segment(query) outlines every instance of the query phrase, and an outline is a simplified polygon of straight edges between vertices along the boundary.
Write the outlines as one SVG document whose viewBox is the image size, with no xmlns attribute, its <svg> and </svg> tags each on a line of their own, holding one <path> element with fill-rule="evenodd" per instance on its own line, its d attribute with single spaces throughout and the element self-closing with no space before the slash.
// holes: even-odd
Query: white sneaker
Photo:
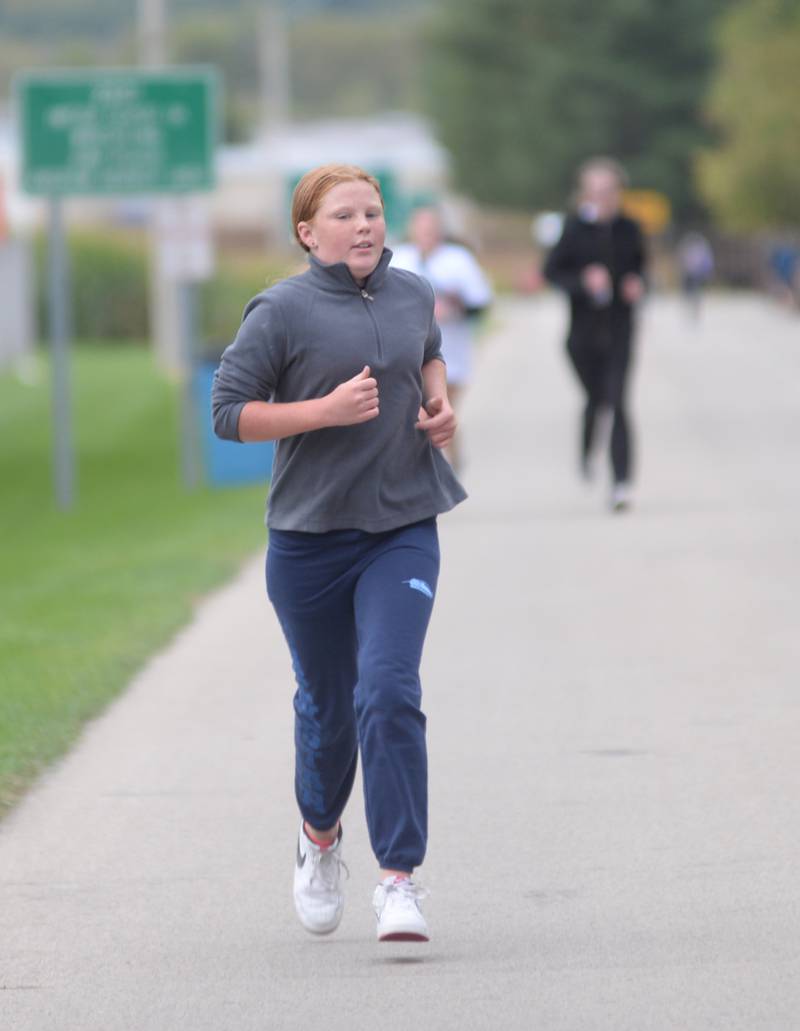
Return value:
<svg viewBox="0 0 800 1031">
<path fill-rule="evenodd" d="M 631 507 L 633 499 L 631 489 L 627 483 L 620 482 L 613 485 L 610 502 L 612 511 L 617 512 L 622 512 L 626 511 Z"/>
<path fill-rule="evenodd" d="M 342 834 L 341 825 L 336 842 L 325 850 L 310 840 L 301 822 L 298 838 L 294 882 L 294 899 L 296 911 L 301 922 L 308 931 L 315 934 L 329 934 L 337 928 L 342 918 L 344 899 L 340 884 L 342 868 L 349 877 L 349 872 L 342 858 Z"/>
<path fill-rule="evenodd" d="M 377 919 L 377 936 L 379 941 L 414 941 L 423 942 L 429 940 L 429 929 L 419 907 L 420 900 L 426 896 L 427 892 L 409 878 L 403 878 L 391 876 L 386 878 L 376 887 L 373 898 L 373 905 Z"/>
</svg>

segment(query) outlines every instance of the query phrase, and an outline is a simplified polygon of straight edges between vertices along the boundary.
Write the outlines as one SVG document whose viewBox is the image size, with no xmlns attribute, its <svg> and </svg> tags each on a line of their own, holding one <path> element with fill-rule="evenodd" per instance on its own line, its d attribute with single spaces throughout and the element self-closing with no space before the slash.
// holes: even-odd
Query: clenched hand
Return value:
<svg viewBox="0 0 800 1031">
<path fill-rule="evenodd" d="M 356 376 L 340 384 L 325 398 L 326 406 L 326 424 L 330 426 L 344 426 L 358 424 L 376 418 L 379 414 L 379 393 L 376 379 L 372 377 L 370 367 L 366 366 Z"/>
<path fill-rule="evenodd" d="M 425 407 L 420 407 L 418 420 L 414 427 L 426 432 L 432 445 L 438 448 L 445 448 L 453 438 L 457 425 L 456 416 L 450 404 L 445 398 L 437 396 L 429 399 Z"/>
</svg>

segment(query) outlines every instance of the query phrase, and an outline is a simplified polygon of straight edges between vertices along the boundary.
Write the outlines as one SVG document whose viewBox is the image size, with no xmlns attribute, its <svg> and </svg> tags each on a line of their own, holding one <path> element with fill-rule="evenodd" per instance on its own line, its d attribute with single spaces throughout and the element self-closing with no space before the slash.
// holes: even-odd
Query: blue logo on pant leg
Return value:
<svg viewBox="0 0 800 1031">
<path fill-rule="evenodd" d="M 410 588 L 419 592 L 431 599 L 434 597 L 433 593 L 429 585 L 426 581 L 417 578 L 413 578 L 402 582 L 408 584 Z"/>
</svg>

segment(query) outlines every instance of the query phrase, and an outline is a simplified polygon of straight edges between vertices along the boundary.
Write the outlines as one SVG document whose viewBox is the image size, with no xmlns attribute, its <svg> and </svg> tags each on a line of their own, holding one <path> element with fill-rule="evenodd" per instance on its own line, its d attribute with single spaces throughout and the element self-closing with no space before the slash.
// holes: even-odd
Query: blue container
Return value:
<svg viewBox="0 0 800 1031">
<path fill-rule="evenodd" d="M 215 487 L 258 482 L 267 483 L 271 477 L 274 448 L 274 442 L 244 444 L 220 439 L 213 432 L 211 416 L 211 392 L 214 376 L 218 363 L 206 362 L 196 366 L 194 374 L 194 392 L 200 427 L 200 434 L 207 481 Z"/>
</svg>

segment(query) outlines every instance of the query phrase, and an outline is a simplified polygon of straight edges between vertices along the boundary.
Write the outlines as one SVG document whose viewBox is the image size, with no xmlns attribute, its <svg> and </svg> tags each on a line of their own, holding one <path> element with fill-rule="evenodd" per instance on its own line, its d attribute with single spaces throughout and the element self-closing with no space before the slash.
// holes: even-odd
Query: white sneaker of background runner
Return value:
<svg viewBox="0 0 800 1031">
<path fill-rule="evenodd" d="M 612 489 L 611 498 L 610 502 L 612 510 L 619 512 L 627 509 L 631 506 L 633 498 L 630 486 L 624 482 L 619 482 L 614 485 Z"/>
<path fill-rule="evenodd" d="M 377 920 L 377 936 L 379 941 L 429 941 L 429 930 L 418 903 L 427 895 L 426 891 L 409 878 L 389 876 L 376 887 L 373 898 L 373 905 Z"/>
<path fill-rule="evenodd" d="M 341 826 L 335 844 L 324 850 L 309 839 L 301 822 L 298 838 L 294 880 L 294 899 L 296 911 L 301 922 L 308 931 L 315 934 L 329 934 L 337 928 L 342 918 L 344 899 L 341 887 L 342 868 L 349 877 L 347 868 L 342 859 L 342 835 Z"/>
</svg>

